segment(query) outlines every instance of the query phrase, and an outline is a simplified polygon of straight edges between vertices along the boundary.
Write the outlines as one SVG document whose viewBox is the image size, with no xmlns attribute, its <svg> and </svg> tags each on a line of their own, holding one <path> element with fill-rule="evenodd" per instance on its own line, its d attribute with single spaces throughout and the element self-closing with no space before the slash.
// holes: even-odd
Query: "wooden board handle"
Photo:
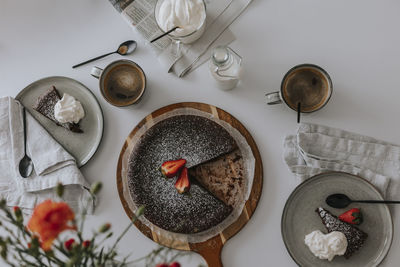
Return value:
<svg viewBox="0 0 400 267">
<path fill-rule="evenodd" d="M 208 266 L 209 267 L 223 267 L 223 265 L 221 259 L 221 253 L 223 245 L 222 241 L 220 237 L 221 236 L 215 236 L 215 237 L 211 239 L 201 243 L 190 244 L 191 248 L 191 250 L 196 252 L 202 256 L 205 260 Z"/>
<path fill-rule="evenodd" d="M 260 154 L 256 144 L 251 135 L 242 123 L 228 113 L 214 106 L 202 103 L 190 102 L 178 103 L 163 107 L 153 112 L 141 121 L 131 132 L 127 138 L 121 151 L 117 167 L 117 184 L 119 196 L 126 212 L 130 218 L 133 218 L 134 214 L 125 198 L 124 191 L 129 189 L 124 188 L 124 182 L 127 177 L 122 170 L 127 168 L 126 161 L 123 160 L 127 152 L 129 156 L 133 147 L 128 144 L 134 142 L 132 139 L 139 130 L 143 128 L 147 121 L 147 118 L 155 118 L 171 111 L 182 108 L 187 108 L 196 109 L 210 114 L 219 119 L 224 121 L 240 132 L 250 146 L 255 158 L 255 169 L 253 183 L 250 195 L 240 217 L 220 234 L 204 242 L 200 243 L 175 242 L 175 240 L 168 236 L 160 236 L 140 221 L 134 222 L 137 228 L 150 239 L 162 245 L 176 249 L 189 250 L 196 252 L 202 256 L 210 267 L 218 267 L 223 266 L 221 259 L 221 253 L 224 243 L 242 229 L 249 220 L 256 208 L 261 195 L 263 184 L 263 177 L 262 162 Z"/>
</svg>

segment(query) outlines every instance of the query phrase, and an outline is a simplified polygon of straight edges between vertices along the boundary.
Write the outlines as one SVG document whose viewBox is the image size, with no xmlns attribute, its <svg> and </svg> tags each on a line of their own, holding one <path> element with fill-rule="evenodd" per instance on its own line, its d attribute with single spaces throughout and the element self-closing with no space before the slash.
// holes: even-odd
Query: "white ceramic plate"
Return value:
<svg viewBox="0 0 400 267">
<path fill-rule="evenodd" d="M 381 204 L 367 204 L 353 203 L 346 208 L 342 209 L 336 209 L 328 206 L 325 202 L 326 197 L 335 193 L 344 193 L 352 199 L 370 199 L 383 200 L 382 196 L 375 187 L 364 179 L 350 174 L 339 172 L 331 172 L 317 175 L 301 183 L 292 193 L 287 201 L 283 212 L 281 225 L 282 237 L 289 253 L 296 263 L 300 266 L 333 266 L 350 267 L 361 266 L 365 267 L 376 266 L 384 259 L 390 248 L 393 236 L 393 229 L 392 218 L 387 205 Z M 363 223 L 357 227 L 369 235 L 362 248 L 346 260 L 343 256 L 336 256 L 331 262 L 319 259 L 312 254 L 304 242 L 305 235 L 315 230 L 320 230 L 324 233 L 328 233 L 318 214 L 314 211 L 320 206 L 325 208 L 333 214 L 337 216 L 350 209 L 356 207 L 361 208 L 364 219 Z"/>
<path fill-rule="evenodd" d="M 32 83 L 22 90 L 16 97 L 25 107 L 30 113 L 71 155 L 75 157 L 78 167 L 80 167 L 87 163 L 95 153 L 101 141 L 103 133 L 103 117 L 102 110 L 96 98 L 88 88 L 76 80 L 67 77 L 55 76 L 41 79 Z M 36 111 L 32 107 L 36 102 L 37 98 L 41 95 L 54 85 L 61 95 L 67 93 L 80 101 L 85 111 L 85 116 L 79 123 L 83 133 L 74 133 L 64 128 L 59 126 Z"/>
</svg>

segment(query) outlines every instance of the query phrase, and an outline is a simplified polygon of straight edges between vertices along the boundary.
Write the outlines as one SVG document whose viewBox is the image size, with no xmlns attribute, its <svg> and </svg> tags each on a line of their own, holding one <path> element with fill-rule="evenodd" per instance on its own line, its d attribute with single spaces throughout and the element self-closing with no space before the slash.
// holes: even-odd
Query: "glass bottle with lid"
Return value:
<svg viewBox="0 0 400 267">
<path fill-rule="evenodd" d="M 219 88 L 223 90 L 229 90 L 235 87 L 239 83 L 240 78 L 242 59 L 234 50 L 227 46 L 218 46 L 212 51 L 211 58 L 209 65 L 210 72 L 216 81 Z"/>
</svg>

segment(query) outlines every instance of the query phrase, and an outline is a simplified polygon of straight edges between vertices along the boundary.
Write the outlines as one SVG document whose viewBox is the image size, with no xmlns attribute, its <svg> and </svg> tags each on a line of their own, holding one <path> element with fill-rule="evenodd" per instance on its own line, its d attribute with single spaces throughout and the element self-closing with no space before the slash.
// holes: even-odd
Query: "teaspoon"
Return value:
<svg viewBox="0 0 400 267">
<path fill-rule="evenodd" d="M 348 206 L 349 204 L 354 203 L 360 203 L 381 204 L 400 204 L 400 201 L 380 200 L 351 200 L 347 195 L 343 194 L 331 194 L 333 195 L 329 195 L 326 199 L 326 203 L 330 206 L 334 208 L 344 208 Z"/>
<path fill-rule="evenodd" d="M 24 139 L 24 156 L 21 160 L 19 164 L 19 169 L 20 175 L 24 178 L 26 178 L 30 176 L 33 170 L 33 163 L 30 157 L 27 155 L 26 150 L 26 146 L 27 140 L 26 135 L 27 137 L 26 128 L 26 111 L 24 106 L 23 109 L 23 119 Z"/>
<path fill-rule="evenodd" d="M 131 54 L 135 50 L 137 46 L 137 42 L 133 40 L 129 40 L 122 43 L 121 43 L 116 51 L 105 54 L 88 60 L 86 61 L 73 66 L 72 68 L 75 68 L 88 63 L 102 58 L 112 54 L 117 53 L 121 55 L 126 55 Z"/>
</svg>

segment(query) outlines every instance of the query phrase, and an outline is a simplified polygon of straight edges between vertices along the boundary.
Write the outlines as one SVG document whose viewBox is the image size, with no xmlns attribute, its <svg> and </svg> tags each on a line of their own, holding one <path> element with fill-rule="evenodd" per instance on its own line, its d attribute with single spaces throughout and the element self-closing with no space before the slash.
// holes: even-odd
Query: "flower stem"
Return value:
<svg viewBox="0 0 400 267">
<path fill-rule="evenodd" d="M 113 251 L 118 243 L 119 243 L 122 238 L 132 226 L 135 222 L 137 219 L 137 218 L 135 215 L 133 219 L 120 235 L 117 239 L 113 245 L 111 249 L 111 251 Z"/>
</svg>

